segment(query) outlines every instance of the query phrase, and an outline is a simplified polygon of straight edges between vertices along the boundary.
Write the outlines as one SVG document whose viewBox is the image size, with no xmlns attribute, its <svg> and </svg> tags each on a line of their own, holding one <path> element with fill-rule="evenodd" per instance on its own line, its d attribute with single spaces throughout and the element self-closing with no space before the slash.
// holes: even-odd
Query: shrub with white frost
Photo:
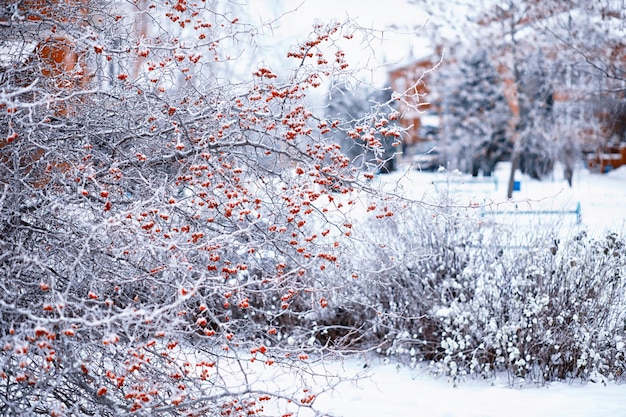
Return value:
<svg viewBox="0 0 626 417">
<path fill-rule="evenodd" d="M 371 272 L 360 277 L 360 295 L 347 297 L 368 308 L 353 309 L 350 317 L 356 322 L 365 322 L 363 328 L 370 326 L 369 342 L 380 345 L 381 353 L 403 357 L 430 361 L 433 371 L 457 378 L 467 375 L 489 377 L 500 371 L 506 371 L 512 376 L 534 381 L 576 378 L 588 379 L 594 374 L 609 379 L 621 379 L 625 371 L 624 346 L 626 324 L 625 303 L 626 243 L 620 235 L 610 233 L 603 237 L 589 237 L 583 232 L 560 241 L 555 228 L 535 237 L 520 231 L 524 245 L 510 246 L 505 234 L 497 231 L 503 224 L 483 222 L 477 212 L 470 209 L 450 209 L 444 212 L 422 208 L 414 208 L 384 225 L 371 226 L 367 233 L 385 244 L 364 248 L 368 259 L 360 259 Z"/>
</svg>

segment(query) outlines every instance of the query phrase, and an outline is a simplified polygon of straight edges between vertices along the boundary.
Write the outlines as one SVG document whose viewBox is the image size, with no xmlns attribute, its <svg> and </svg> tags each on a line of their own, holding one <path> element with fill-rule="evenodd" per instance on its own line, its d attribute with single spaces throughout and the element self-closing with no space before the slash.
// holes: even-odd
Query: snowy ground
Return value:
<svg viewBox="0 0 626 417">
<path fill-rule="evenodd" d="M 528 216 L 506 216 L 513 211 L 548 212 L 542 216 L 548 224 L 559 216 L 566 226 L 575 225 L 577 230 L 584 230 L 594 234 L 602 233 L 608 230 L 615 231 L 626 230 L 626 166 L 604 175 L 590 172 L 581 167 L 574 174 L 573 187 L 569 187 L 557 167 L 553 176 L 543 181 L 534 180 L 517 172 L 514 179 L 519 182 L 520 191 L 514 191 L 512 202 L 507 201 L 506 194 L 510 172 L 510 163 L 500 163 L 497 167 L 494 177 L 473 179 L 469 176 L 451 172 L 419 172 L 414 169 L 408 170 L 401 168 L 398 172 L 388 176 L 382 176 L 378 179 L 388 189 L 391 184 L 398 184 L 399 191 L 415 198 L 435 201 L 444 194 L 448 194 L 458 205 L 481 204 L 485 214 L 497 212 L 502 222 L 519 222 Z M 575 210 L 580 203 L 581 224 L 577 224 Z M 567 212 L 564 216 L 553 214 L 559 211 Z"/>
<path fill-rule="evenodd" d="M 421 367 L 414 368 L 375 360 L 369 363 L 370 376 L 348 385 L 341 385 L 332 393 L 321 395 L 315 406 L 338 417 L 528 417 L 626 417 L 626 386 L 612 383 L 552 383 L 541 386 L 510 387 L 507 380 L 486 381 L 470 380 L 462 382 L 456 386 L 445 378 L 433 378 Z M 364 358 L 353 358 L 343 364 L 345 375 L 352 375 L 363 370 Z"/>
<path fill-rule="evenodd" d="M 469 379 L 456 385 L 445 378 L 434 378 L 421 366 L 413 368 L 370 358 L 368 364 L 369 377 L 337 387 L 333 392 L 323 394 L 315 401 L 318 408 L 339 417 L 522 417 L 626 417 L 626 386 L 609 382 L 583 383 L 579 381 L 551 383 L 541 386 L 512 386 L 507 379 L 487 381 Z M 518 208 L 533 210 L 573 210 L 580 202 L 581 224 L 576 224 L 576 214 L 565 214 L 571 227 L 594 234 L 603 233 L 607 230 L 622 231 L 626 222 L 626 166 L 606 175 L 591 173 L 581 168 L 575 174 L 573 188 L 569 187 L 557 171 L 553 178 L 539 182 L 517 174 L 515 179 L 520 181 L 520 190 L 513 194 Z M 418 173 L 413 170 L 380 177 L 379 181 L 399 180 L 403 191 L 417 197 L 423 196 L 435 198 L 443 192 L 451 193 L 459 204 L 493 202 L 499 211 L 509 208 L 505 198 L 510 165 L 502 164 L 496 171 L 496 182 L 472 183 L 470 178 L 449 173 Z M 366 361 L 362 356 L 331 365 L 339 367 L 342 374 L 350 376 L 362 371 Z M 524 216 L 511 216 L 513 222 Z"/>
</svg>

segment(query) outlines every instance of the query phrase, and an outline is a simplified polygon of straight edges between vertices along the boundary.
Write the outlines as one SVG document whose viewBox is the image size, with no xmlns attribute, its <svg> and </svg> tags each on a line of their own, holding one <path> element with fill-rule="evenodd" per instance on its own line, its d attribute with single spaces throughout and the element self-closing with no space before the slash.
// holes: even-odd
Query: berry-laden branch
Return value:
<svg viewBox="0 0 626 417">
<path fill-rule="evenodd" d="M 338 256 L 355 237 L 351 214 L 366 206 L 371 215 L 385 220 L 393 216 L 392 203 L 363 203 L 361 199 L 375 192 L 367 183 L 373 177 L 354 166 L 332 137 L 343 121 L 321 122 L 309 105 L 308 95 L 327 82 L 350 71 L 345 54 L 337 45 L 339 40 L 349 41 L 354 27 L 341 24 L 315 26 L 312 37 L 285 55 L 298 61 L 294 69 L 255 65 L 245 75 L 229 76 L 245 52 L 236 45 L 253 46 L 259 27 L 224 10 L 222 2 L 189 1 L 127 2 L 115 7 L 98 1 L 80 0 L 61 2 L 23 2 L 36 17 L 21 19 L 22 8 L 7 22 L 8 37 L 29 39 L 1 76 L 0 209 L 0 287 L 0 403 L 9 414 L 92 415 L 262 415 L 268 410 L 290 416 L 300 407 L 313 407 L 316 396 L 326 388 L 307 387 L 318 353 L 328 345 L 328 339 L 311 330 L 311 319 L 335 308 L 334 290 L 351 282 L 358 274 Z M 372 114 L 351 132 L 371 151 L 380 147 L 379 135 L 400 138 L 400 132 L 389 126 L 388 116 Z M 55 38 L 64 47 L 42 55 L 36 47 Z M 303 384 L 278 386 L 272 380 L 296 375 Z"/>
</svg>

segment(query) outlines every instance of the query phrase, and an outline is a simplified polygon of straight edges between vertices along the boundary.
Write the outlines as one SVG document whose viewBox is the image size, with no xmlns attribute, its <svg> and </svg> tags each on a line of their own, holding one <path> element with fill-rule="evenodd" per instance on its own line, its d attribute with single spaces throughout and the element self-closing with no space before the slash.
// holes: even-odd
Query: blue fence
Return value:
<svg viewBox="0 0 626 417">
<path fill-rule="evenodd" d="M 580 202 L 577 202 L 575 210 L 514 210 L 492 211 L 481 211 L 481 217 L 497 215 L 510 215 L 514 216 L 521 215 L 565 215 L 572 214 L 576 216 L 576 224 L 580 224 L 582 221 L 582 211 Z"/>
</svg>

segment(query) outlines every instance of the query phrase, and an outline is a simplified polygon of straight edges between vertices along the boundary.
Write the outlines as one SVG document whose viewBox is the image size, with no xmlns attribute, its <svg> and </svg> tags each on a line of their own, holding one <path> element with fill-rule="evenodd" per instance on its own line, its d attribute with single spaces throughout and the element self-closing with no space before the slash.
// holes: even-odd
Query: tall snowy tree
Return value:
<svg viewBox="0 0 626 417">
<path fill-rule="evenodd" d="M 527 174 L 532 178 L 541 179 L 552 172 L 555 159 L 553 141 L 553 107 L 554 103 L 552 81 L 553 74 L 549 74 L 543 66 L 547 61 L 540 55 L 531 58 L 532 63 L 528 63 L 521 70 L 518 92 L 519 96 L 519 120 L 516 126 L 517 142 L 515 151 L 513 155 L 513 165 L 518 166 L 521 172 Z"/>
<path fill-rule="evenodd" d="M 432 82 L 441 92 L 441 103 L 442 121 L 440 139 L 440 146 L 446 160 L 454 167 L 477 176 L 480 170 L 486 176 L 490 176 L 497 162 L 502 159 L 510 156 L 511 146 L 507 130 L 512 115 L 504 94 L 504 85 L 500 75 L 491 64 L 486 51 L 479 51 L 468 57 L 460 57 L 460 61 L 445 65 L 432 75 Z"/>
</svg>

